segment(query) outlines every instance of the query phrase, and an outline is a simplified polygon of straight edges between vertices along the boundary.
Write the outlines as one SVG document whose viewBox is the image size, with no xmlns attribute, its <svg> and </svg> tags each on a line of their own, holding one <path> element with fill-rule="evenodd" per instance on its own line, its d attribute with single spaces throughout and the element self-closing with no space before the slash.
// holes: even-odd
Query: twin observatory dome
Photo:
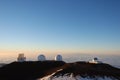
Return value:
<svg viewBox="0 0 120 80">
<path fill-rule="evenodd" d="M 43 55 L 39 55 L 38 57 L 38 61 L 45 61 L 46 59 L 47 58 Z M 61 55 L 57 55 L 57 57 L 56 55 L 54 60 L 57 61 L 62 61 L 62 56 Z"/>
<path fill-rule="evenodd" d="M 26 58 L 23 53 L 21 54 L 19 54 L 17 60 L 18 62 L 22 62 L 26 61 Z M 43 61 L 47 60 L 45 56 L 45 55 L 42 54 L 37 57 L 38 61 Z M 60 55 L 56 55 L 54 59 L 56 61 L 62 61 L 62 56 Z"/>
</svg>

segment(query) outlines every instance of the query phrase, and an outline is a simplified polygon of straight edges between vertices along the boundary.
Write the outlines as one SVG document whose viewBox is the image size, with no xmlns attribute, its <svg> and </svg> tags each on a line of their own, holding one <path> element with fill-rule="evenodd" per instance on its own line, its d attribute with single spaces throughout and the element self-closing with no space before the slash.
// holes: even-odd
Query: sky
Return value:
<svg viewBox="0 0 120 80">
<path fill-rule="evenodd" d="M 116 54 L 120 55 L 120 5 L 120 0 L 0 0 L 0 55 L 3 57 L 10 55 L 12 56 L 22 52 L 23 53 L 35 54 L 40 53 L 45 53 L 49 54 L 56 53 L 65 53 L 70 54 L 74 53 L 103 54 Z"/>
</svg>

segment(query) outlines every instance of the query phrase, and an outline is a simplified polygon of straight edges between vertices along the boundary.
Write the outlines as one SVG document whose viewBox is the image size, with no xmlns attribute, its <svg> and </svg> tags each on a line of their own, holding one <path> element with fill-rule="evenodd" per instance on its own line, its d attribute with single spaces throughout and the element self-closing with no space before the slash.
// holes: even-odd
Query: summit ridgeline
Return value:
<svg viewBox="0 0 120 80">
<path fill-rule="evenodd" d="M 18 62 L 13 62 L 4 66 L 0 68 L 0 80 L 33 80 L 40 79 L 46 76 L 51 75 L 51 78 L 57 76 L 57 77 L 59 76 L 63 76 L 67 74 L 67 75 L 71 75 L 71 73 L 74 77 L 76 76 L 80 76 L 84 78 L 86 77 L 90 77 L 93 78 L 97 76 L 105 78 L 103 77 L 109 77 L 113 78 L 117 80 L 120 80 L 120 69 L 118 68 L 116 68 L 108 64 L 102 63 L 97 64 L 93 63 L 86 62 L 82 61 L 71 63 L 66 63 L 63 61 L 52 61 L 48 60 L 50 61 L 45 60 L 47 61 L 34 61 Z"/>
</svg>

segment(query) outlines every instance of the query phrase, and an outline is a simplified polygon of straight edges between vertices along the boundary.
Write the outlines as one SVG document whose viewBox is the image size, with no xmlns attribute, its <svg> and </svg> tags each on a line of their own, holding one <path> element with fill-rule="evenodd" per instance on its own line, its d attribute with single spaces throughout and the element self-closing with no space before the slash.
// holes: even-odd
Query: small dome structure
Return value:
<svg viewBox="0 0 120 80">
<path fill-rule="evenodd" d="M 101 63 L 103 62 L 99 61 L 100 60 L 96 57 L 92 59 L 93 60 L 88 62 L 91 63 L 97 64 Z"/>
<path fill-rule="evenodd" d="M 92 60 L 94 61 L 98 61 L 98 58 L 96 57 Z"/>
<path fill-rule="evenodd" d="M 38 57 L 38 61 L 45 61 L 46 59 L 47 58 L 43 55 L 39 55 Z"/>
<path fill-rule="evenodd" d="M 56 57 L 55 55 L 55 61 L 62 61 L 62 56 L 61 55 L 57 55 Z"/>
</svg>

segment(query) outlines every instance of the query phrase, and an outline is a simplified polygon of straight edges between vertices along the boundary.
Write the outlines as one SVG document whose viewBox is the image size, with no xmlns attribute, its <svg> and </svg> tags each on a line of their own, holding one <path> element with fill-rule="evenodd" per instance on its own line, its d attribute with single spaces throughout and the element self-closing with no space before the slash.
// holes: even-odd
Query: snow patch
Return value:
<svg viewBox="0 0 120 80">
<path fill-rule="evenodd" d="M 101 77 L 95 76 L 97 77 L 93 78 L 88 77 L 84 78 L 80 76 L 73 77 L 72 75 L 68 75 L 56 77 L 52 77 L 50 74 L 50 76 L 44 77 L 40 79 L 37 80 L 119 80 L 114 78 L 108 77 Z"/>
<path fill-rule="evenodd" d="M 39 80 L 52 80 L 52 76 L 58 72 L 63 70 L 64 69 L 60 69 L 50 75 L 44 77 L 40 79 L 36 79 Z"/>
</svg>

